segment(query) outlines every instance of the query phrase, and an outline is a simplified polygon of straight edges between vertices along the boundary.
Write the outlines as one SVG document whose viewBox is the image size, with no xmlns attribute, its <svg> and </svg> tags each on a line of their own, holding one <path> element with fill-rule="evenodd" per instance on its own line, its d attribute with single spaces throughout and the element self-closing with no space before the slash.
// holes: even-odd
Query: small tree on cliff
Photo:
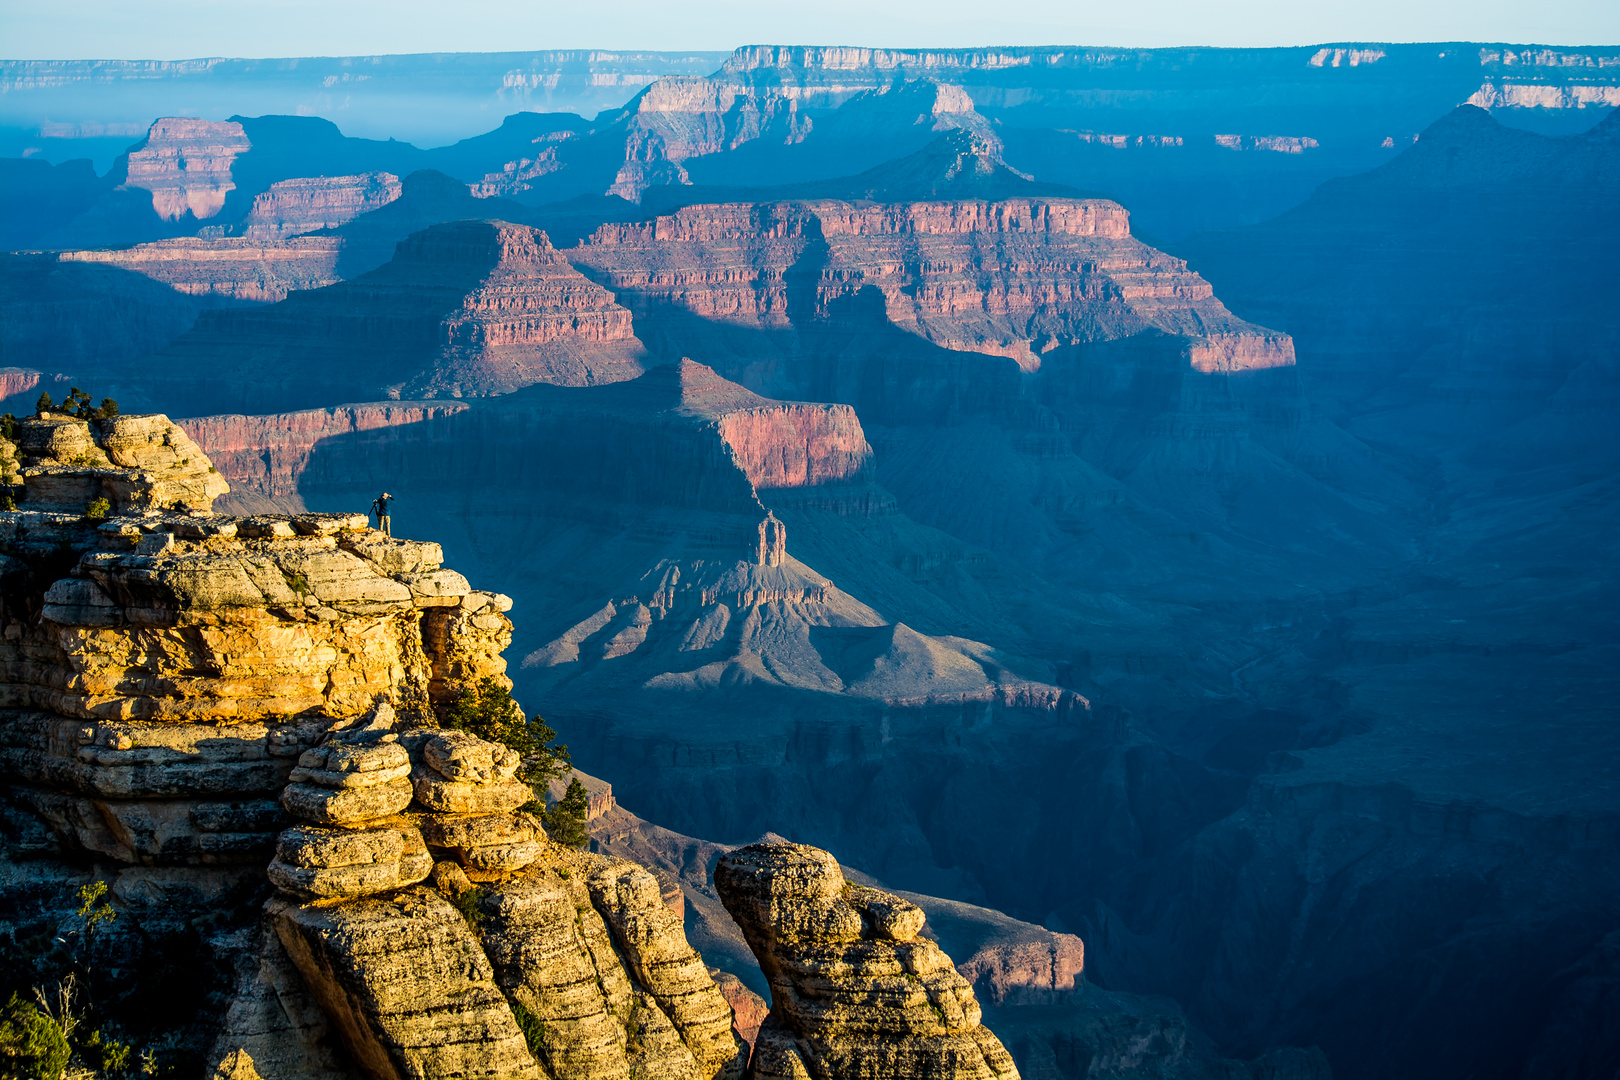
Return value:
<svg viewBox="0 0 1620 1080">
<path fill-rule="evenodd" d="M 541 718 L 526 718 L 508 689 L 493 677 L 484 677 L 476 686 L 465 689 L 446 713 L 444 725 L 511 748 L 524 756 L 524 763 L 518 776 L 532 786 L 543 786 L 553 779 L 567 775 L 571 768 L 567 746 L 552 745 L 558 736 Z"/>
<path fill-rule="evenodd" d="M 571 779 L 564 797 L 545 811 L 544 823 L 547 834 L 554 842 L 582 850 L 590 842 L 586 827 L 589 805 L 588 794 L 576 775 Z"/>
</svg>

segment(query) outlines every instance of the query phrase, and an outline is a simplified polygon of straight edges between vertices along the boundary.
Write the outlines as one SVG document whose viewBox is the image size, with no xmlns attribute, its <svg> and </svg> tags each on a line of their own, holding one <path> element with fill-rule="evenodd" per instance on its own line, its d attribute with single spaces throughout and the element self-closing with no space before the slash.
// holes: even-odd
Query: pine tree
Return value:
<svg viewBox="0 0 1620 1080">
<path fill-rule="evenodd" d="M 588 794 L 576 775 L 571 779 L 564 797 L 545 811 L 544 821 L 546 832 L 553 841 L 577 849 L 584 849 L 590 840 L 586 826 L 589 804 Z"/>
<path fill-rule="evenodd" d="M 493 677 L 485 677 L 474 687 L 465 689 L 446 714 L 443 723 L 446 728 L 465 731 L 480 738 L 506 746 L 524 755 L 525 761 L 519 777 L 531 785 L 544 785 L 551 779 L 567 775 L 571 767 L 567 747 L 550 745 L 557 737 L 556 732 L 538 718 L 526 718 L 508 689 Z"/>
<path fill-rule="evenodd" d="M 49 392 L 46 391 L 41 394 L 36 404 L 36 415 L 42 417 L 53 407 L 54 402 Z"/>
</svg>

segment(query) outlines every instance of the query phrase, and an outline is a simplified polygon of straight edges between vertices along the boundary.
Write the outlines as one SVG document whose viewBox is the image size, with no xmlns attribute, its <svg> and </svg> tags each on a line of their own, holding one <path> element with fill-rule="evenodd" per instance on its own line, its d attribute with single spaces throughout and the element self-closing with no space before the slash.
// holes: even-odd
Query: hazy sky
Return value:
<svg viewBox="0 0 1620 1080">
<path fill-rule="evenodd" d="M 450 51 L 493 51 L 580 48 L 727 50 L 748 43 L 854 44 L 927 47 L 995 44 L 1208 45 L 1284 45 L 1326 42 L 1470 40 L 1557 44 L 1620 44 L 1620 0 L 1175 0 L 909 0 L 716 0 L 702 3 L 671 0 L 233 0 L 0 0 L 0 56 L 7 58 L 178 58 L 204 56 L 285 56 Z"/>
</svg>

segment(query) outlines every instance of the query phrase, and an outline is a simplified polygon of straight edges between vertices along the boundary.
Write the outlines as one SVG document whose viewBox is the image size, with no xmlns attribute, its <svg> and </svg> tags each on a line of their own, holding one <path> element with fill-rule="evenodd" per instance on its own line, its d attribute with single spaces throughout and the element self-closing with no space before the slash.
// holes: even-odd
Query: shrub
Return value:
<svg viewBox="0 0 1620 1080">
<path fill-rule="evenodd" d="M 103 921 L 110 921 L 116 918 L 116 912 L 112 907 L 108 897 L 109 887 L 105 881 L 98 880 L 80 887 L 77 894 L 80 905 L 76 913 L 84 919 L 87 929 L 93 929 Z"/>
<path fill-rule="evenodd" d="M 567 747 L 550 745 L 558 736 L 541 718 L 526 718 L 508 689 L 493 677 L 485 677 L 476 686 L 465 689 L 447 711 L 443 723 L 446 728 L 464 731 L 483 739 L 509 747 L 525 757 L 519 777 L 531 785 L 545 784 L 552 778 L 567 775 L 571 768 Z"/>
<path fill-rule="evenodd" d="M 452 902 L 469 925 L 476 928 L 484 924 L 489 918 L 482 905 L 484 890 L 476 886 L 461 892 Z"/>
<path fill-rule="evenodd" d="M 589 844 L 589 835 L 586 826 L 589 802 L 588 794 L 576 775 L 571 779 L 564 797 L 545 812 L 544 821 L 547 834 L 555 842 L 577 849 L 584 849 Z"/>
<path fill-rule="evenodd" d="M 520 1002 L 512 1001 L 511 1010 L 531 1053 L 537 1060 L 547 1061 L 542 1055 L 549 1033 L 544 1023 L 527 1010 Z"/>
<path fill-rule="evenodd" d="M 89 421 L 110 419 L 119 415 L 120 408 L 117 402 L 109 397 L 103 397 L 99 407 L 92 405 L 91 395 L 76 386 L 71 388 L 68 395 L 59 406 L 55 405 L 49 393 L 43 392 L 36 405 L 37 414 L 42 417 L 48 412 L 54 411 L 70 416 Z"/>
<path fill-rule="evenodd" d="M 118 1041 L 97 1028 L 81 1041 L 77 1049 L 79 1057 L 87 1067 L 97 1074 L 122 1073 L 129 1070 L 134 1049 L 129 1043 Z"/>
<path fill-rule="evenodd" d="M 69 1060 L 70 1050 L 66 1036 L 52 1019 L 32 1004 L 14 993 L 0 1012 L 0 1080 L 60 1080 Z"/>
<path fill-rule="evenodd" d="M 110 512 L 111 506 L 109 500 L 104 497 L 99 497 L 90 501 L 86 508 L 85 517 L 90 520 L 95 521 L 104 520 Z"/>
</svg>

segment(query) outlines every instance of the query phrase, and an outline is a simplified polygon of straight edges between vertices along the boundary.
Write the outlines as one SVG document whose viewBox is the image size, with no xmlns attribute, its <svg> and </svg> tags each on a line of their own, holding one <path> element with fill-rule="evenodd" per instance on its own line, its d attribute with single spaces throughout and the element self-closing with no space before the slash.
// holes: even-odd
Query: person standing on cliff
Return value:
<svg viewBox="0 0 1620 1080">
<path fill-rule="evenodd" d="M 387 537 L 391 538 L 391 521 L 389 511 L 389 504 L 394 497 L 385 491 L 373 501 L 370 512 L 378 518 L 378 529 Z"/>
</svg>

